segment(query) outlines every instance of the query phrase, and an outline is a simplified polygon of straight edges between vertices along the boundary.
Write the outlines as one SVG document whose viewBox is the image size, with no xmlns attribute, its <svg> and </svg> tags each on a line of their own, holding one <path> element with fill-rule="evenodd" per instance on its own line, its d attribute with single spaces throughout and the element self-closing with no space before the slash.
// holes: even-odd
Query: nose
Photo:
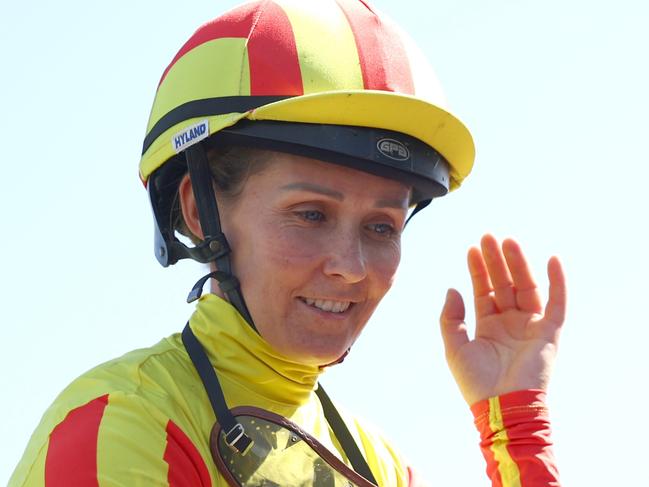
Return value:
<svg viewBox="0 0 649 487">
<path fill-rule="evenodd" d="M 334 233 L 330 235 L 329 249 L 324 264 L 323 270 L 326 275 L 343 279 L 345 282 L 352 283 L 362 281 L 367 275 L 367 265 L 362 242 L 360 236 L 349 233 L 342 235 L 339 233 Z"/>
</svg>

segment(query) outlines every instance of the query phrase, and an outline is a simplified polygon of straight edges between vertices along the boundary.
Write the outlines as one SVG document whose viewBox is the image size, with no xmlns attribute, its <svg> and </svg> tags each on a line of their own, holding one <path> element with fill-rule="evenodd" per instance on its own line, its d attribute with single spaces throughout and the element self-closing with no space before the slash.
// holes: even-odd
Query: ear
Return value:
<svg viewBox="0 0 649 487">
<path fill-rule="evenodd" d="M 189 174 L 185 174 L 180 183 L 179 188 L 179 196 L 181 209 L 185 223 L 190 231 L 202 240 L 204 237 L 200 223 L 200 220 L 196 203 L 194 196 L 193 189 Z"/>
</svg>

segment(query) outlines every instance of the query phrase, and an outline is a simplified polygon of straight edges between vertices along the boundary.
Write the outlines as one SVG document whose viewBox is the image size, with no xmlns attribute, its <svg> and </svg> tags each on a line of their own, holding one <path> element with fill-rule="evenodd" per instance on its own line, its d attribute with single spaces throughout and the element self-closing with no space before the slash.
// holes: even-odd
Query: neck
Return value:
<svg viewBox="0 0 649 487">
<path fill-rule="evenodd" d="M 200 299 L 196 311 L 190 321 L 190 326 L 205 349 L 211 363 L 216 369 L 225 392 L 230 388 L 234 394 L 237 388 L 243 388 L 264 398 L 281 404 L 297 406 L 307 401 L 315 386 L 322 369 L 317 366 L 300 363 L 276 351 L 260 336 L 253 329 L 227 301 L 215 294 L 206 294 Z"/>
</svg>

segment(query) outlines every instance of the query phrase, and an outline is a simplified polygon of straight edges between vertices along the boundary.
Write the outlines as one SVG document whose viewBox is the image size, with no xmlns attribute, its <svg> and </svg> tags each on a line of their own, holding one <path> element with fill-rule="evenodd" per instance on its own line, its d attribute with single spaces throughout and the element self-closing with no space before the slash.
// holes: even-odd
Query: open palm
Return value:
<svg viewBox="0 0 649 487">
<path fill-rule="evenodd" d="M 559 259 L 553 257 L 548 261 L 549 293 L 547 304 L 543 307 L 540 295 L 526 260 L 518 244 L 510 238 L 504 241 L 501 248 L 493 235 L 484 235 L 480 248 L 470 248 L 468 255 L 468 264 L 473 286 L 476 323 L 475 338 L 469 338 L 465 321 L 465 309 L 462 297 L 456 290 L 449 290 L 440 321 L 449 367 L 465 399 L 470 405 L 482 399 L 521 389 L 546 389 L 556 353 L 560 330 L 565 317 L 566 299 L 565 280 Z"/>
</svg>

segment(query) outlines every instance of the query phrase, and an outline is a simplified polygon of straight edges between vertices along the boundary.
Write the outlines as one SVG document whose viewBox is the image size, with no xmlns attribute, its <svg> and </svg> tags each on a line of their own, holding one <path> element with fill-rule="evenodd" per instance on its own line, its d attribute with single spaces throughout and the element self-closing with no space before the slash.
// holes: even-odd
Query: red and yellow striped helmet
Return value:
<svg viewBox="0 0 649 487">
<path fill-rule="evenodd" d="M 474 147 L 471 135 L 463 124 L 448 111 L 439 84 L 428 63 L 412 41 L 393 24 L 362 0 L 261 0 L 247 3 L 200 27 L 181 49 L 165 71 L 158 86 L 147 129 L 140 166 L 140 176 L 146 184 L 150 175 L 184 147 L 182 137 L 194 139 L 208 137 L 243 120 L 289 122 L 367 127 L 398 132 L 415 138 L 432 147 L 444 157 L 450 166 L 450 189 L 457 188 L 472 169 L 474 157 Z"/>
</svg>

